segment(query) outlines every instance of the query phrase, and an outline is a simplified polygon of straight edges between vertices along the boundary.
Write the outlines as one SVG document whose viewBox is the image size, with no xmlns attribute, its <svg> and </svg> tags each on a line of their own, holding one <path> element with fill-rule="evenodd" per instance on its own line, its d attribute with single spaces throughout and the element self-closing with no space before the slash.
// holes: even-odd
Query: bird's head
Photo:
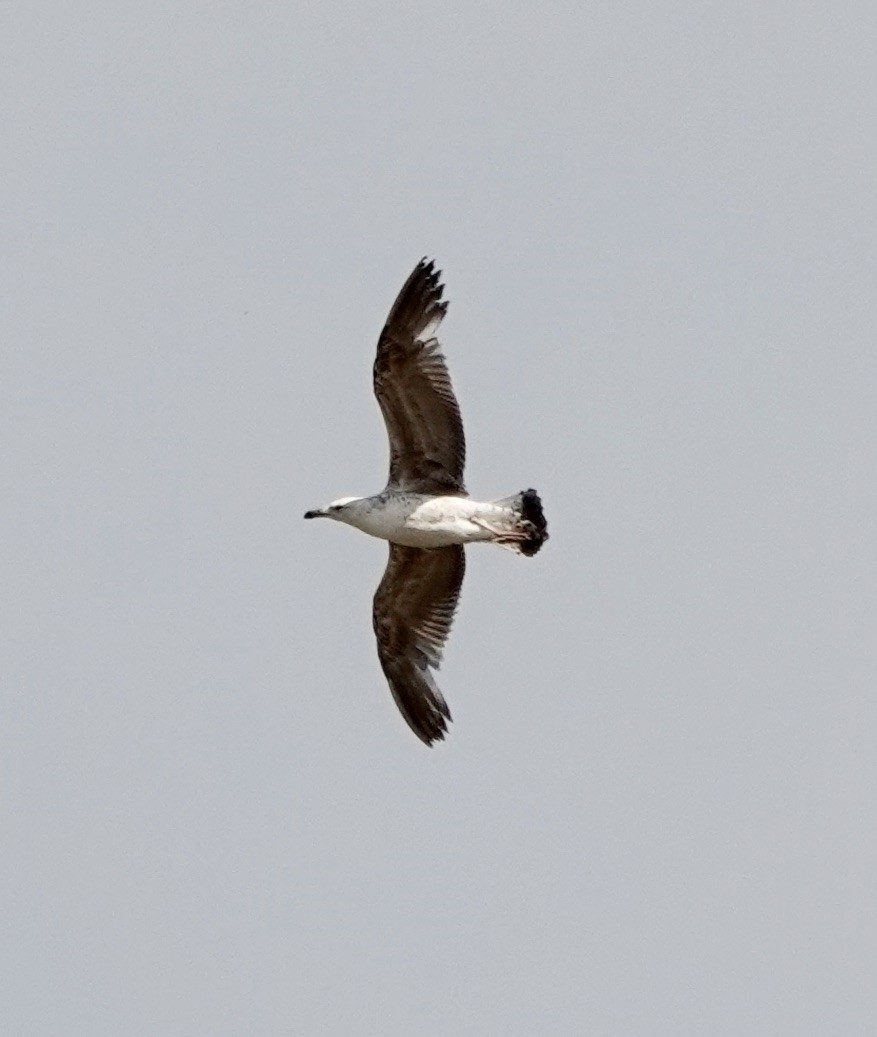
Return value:
<svg viewBox="0 0 877 1037">
<path fill-rule="evenodd" d="M 348 506 L 363 499 L 358 497 L 343 497 L 331 503 L 325 507 L 307 511 L 304 515 L 305 520 L 320 517 L 328 517 L 339 521 L 343 521 L 351 514 Z"/>
</svg>

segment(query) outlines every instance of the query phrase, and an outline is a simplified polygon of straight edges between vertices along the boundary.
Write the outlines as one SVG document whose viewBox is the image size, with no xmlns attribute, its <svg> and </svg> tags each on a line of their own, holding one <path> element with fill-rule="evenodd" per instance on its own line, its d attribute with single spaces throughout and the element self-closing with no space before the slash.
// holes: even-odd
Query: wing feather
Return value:
<svg viewBox="0 0 877 1037">
<path fill-rule="evenodd" d="M 392 307 L 379 339 L 374 368 L 374 391 L 384 417 L 390 442 L 390 465 L 388 488 L 435 494 L 464 494 L 465 437 L 459 408 L 441 348 L 435 334 L 447 310 L 448 302 L 442 301 L 443 287 L 433 262 L 423 259 L 409 277 Z"/>
<path fill-rule="evenodd" d="M 396 703 L 405 720 L 417 736 L 428 745 L 444 737 L 451 714 L 430 669 L 438 668 L 457 606 L 465 570 L 465 553 L 461 545 L 432 549 L 411 548 L 391 543 L 387 568 L 374 598 L 373 623 L 381 665 Z"/>
</svg>

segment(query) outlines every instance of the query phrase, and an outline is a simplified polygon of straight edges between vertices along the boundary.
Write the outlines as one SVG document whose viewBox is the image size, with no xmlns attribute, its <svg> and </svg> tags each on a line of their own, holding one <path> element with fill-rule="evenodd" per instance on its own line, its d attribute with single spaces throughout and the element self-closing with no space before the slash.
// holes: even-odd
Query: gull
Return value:
<svg viewBox="0 0 877 1037">
<path fill-rule="evenodd" d="M 380 663 L 397 706 L 412 731 L 427 745 L 444 738 L 451 714 L 431 671 L 438 669 L 457 605 L 465 571 L 465 543 L 492 542 L 526 556 L 534 556 L 549 537 L 540 499 L 533 488 L 492 502 L 471 500 L 464 486 L 465 440 L 460 412 L 436 332 L 447 311 L 440 271 L 423 258 L 407 279 L 390 311 L 379 338 L 373 372 L 374 391 L 386 425 L 391 451 L 388 483 L 381 493 L 366 497 L 342 497 L 323 508 L 307 511 L 304 518 L 327 517 L 389 542 L 389 561 L 373 602 L 373 623 Z"/>
</svg>

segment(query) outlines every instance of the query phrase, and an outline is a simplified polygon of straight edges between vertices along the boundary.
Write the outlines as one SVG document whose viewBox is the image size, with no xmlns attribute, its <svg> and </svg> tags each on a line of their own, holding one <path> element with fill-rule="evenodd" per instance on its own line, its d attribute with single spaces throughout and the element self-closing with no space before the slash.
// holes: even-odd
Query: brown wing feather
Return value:
<svg viewBox="0 0 877 1037">
<path fill-rule="evenodd" d="M 427 744 L 444 738 L 451 715 L 430 669 L 439 667 L 443 648 L 450 631 L 465 571 L 464 547 L 457 545 L 434 549 L 416 549 L 391 543 L 388 565 L 374 598 L 373 621 L 380 662 L 397 705 L 406 721 L 417 736 Z"/>
<path fill-rule="evenodd" d="M 374 368 L 374 390 L 385 420 L 390 442 L 389 487 L 431 494 L 464 494 L 465 440 L 460 412 L 440 346 L 434 334 L 447 310 L 448 303 L 442 301 L 443 287 L 433 263 L 423 259 L 409 277 L 392 307 L 379 340 Z"/>
</svg>

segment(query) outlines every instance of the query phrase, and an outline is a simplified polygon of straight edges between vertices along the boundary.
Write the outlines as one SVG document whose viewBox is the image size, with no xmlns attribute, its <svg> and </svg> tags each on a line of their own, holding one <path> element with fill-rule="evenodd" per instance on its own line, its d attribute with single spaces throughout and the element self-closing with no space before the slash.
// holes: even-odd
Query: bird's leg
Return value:
<svg viewBox="0 0 877 1037">
<path fill-rule="evenodd" d="M 517 530 L 499 529 L 486 522 L 479 517 L 475 516 L 470 519 L 478 527 L 493 535 L 496 543 L 502 546 L 509 546 L 515 549 L 512 545 L 515 545 L 526 539 L 528 534 L 525 532 Z"/>
</svg>

